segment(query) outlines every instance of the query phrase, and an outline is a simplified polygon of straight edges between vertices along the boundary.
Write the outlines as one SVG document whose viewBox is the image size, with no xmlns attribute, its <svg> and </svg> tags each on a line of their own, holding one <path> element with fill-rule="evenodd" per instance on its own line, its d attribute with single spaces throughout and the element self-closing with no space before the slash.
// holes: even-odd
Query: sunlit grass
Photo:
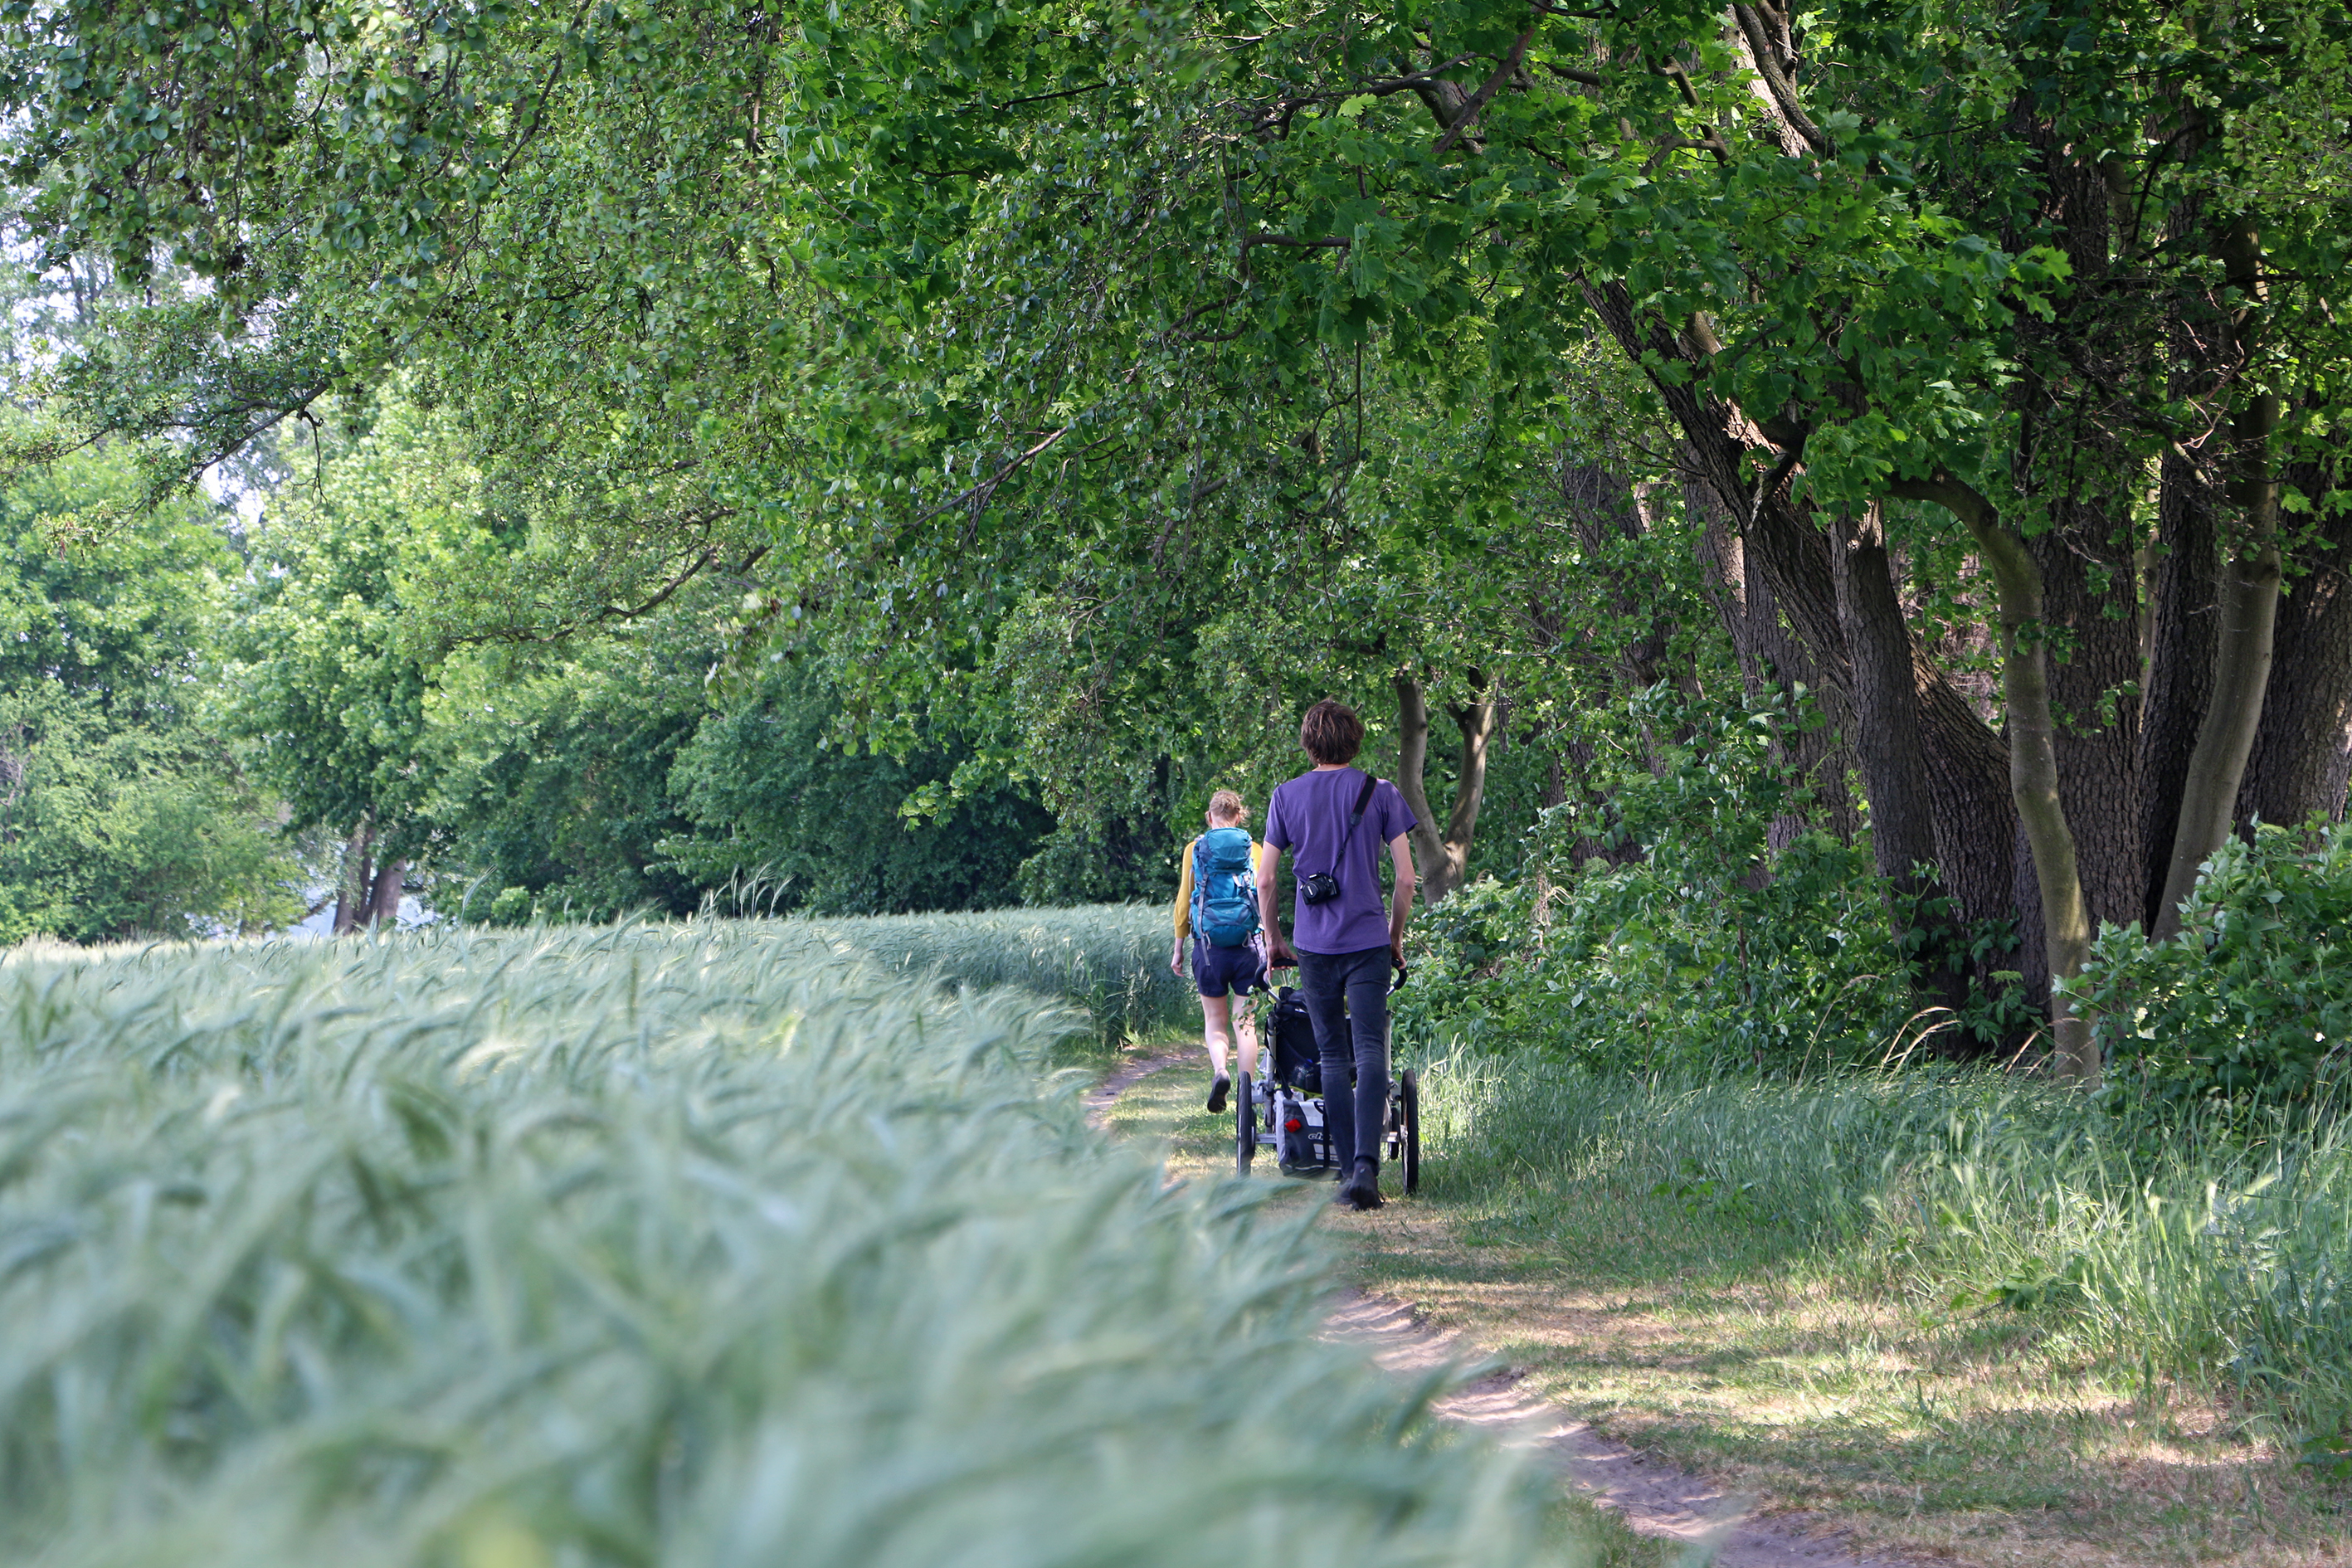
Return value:
<svg viewBox="0 0 2352 1568">
<path fill-rule="evenodd" d="M 1581 1073 L 1556 1063 L 1462 1059 L 1438 1064 L 1426 1096 L 1428 1157 L 1420 1223 L 1365 1232 L 1367 1278 L 1470 1329 L 1534 1372 L 1537 1384 L 1620 1435 L 1795 1507 L 1831 1510 L 1883 1546 L 2019 1563 L 2296 1563 L 2332 1561 L 2348 1546 L 2335 1486 L 2301 1465 L 2300 1432 L 2330 1419 L 2321 1394 L 2352 1369 L 2328 1348 L 2339 1320 L 2322 1291 L 2345 1250 L 2345 1160 L 2325 1140 L 2284 1159 L 2185 1152 L 2135 1167 L 2074 1100 L 1996 1080 L 1868 1079 L 1805 1088 L 1737 1082 L 1664 1086 Z M 2252 1344 L 2296 1347 L 2297 1404 L 2242 1375 Z"/>
</svg>

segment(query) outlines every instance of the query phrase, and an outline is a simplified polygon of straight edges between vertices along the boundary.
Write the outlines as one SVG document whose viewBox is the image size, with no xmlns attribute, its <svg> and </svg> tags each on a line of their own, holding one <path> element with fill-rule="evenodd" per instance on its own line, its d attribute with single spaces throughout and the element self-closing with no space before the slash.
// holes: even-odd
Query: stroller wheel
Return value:
<svg viewBox="0 0 2352 1568">
<path fill-rule="evenodd" d="M 1420 1172 L 1419 1085 L 1416 1071 L 1407 1068 L 1401 1076 L 1399 1097 L 1399 1113 L 1402 1125 L 1403 1183 L 1405 1192 L 1410 1194 L 1417 1190 Z"/>
<path fill-rule="evenodd" d="M 1252 1075 L 1245 1070 L 1239 1074 L 1235 1086 L 1236 1146 L 1236 1175 L 1245 1177 L 1249 1174 L 1256 1143 L 1257 1131 Z"/>
</svg>

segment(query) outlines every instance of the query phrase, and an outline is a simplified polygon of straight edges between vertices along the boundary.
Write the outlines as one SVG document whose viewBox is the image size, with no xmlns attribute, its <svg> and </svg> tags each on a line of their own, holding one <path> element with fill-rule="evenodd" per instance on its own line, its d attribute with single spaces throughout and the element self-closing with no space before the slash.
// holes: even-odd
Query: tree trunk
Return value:
<svg viewBox="0 0 2352 1568">
<path fill-rule="evenodd" d="M 1833 579 L 1853 673 L 1853 747 L 1871 805 L 1874 852 L 1878 869 L 1898 889 L 1916 892 L 1935 885 L 1937 854 L 1914 681 L 1913 644 L 1895 589 L 1881 521 L 1874 510 L 1863 518 L 1837 517 L 1831 523 Z"/>
<path fill-rule="evenodd" d="M 2040 931 L 2039 895 L 2021 833 L 2010 778 L 2009 747 L 1914 643 L 1914 682 L 1941 878 L 1961 924 L 2015 917 L 2021 946 L 2014 958 L 1992 952 L 1973 966 L 1978 977 L 1989 984 L 1992 972 L 2011 968 L 2021 973 L 2027 1000 L 2038 1007 L 2048 1004 L 2049 974 Z"/>
<path fill-rule="evenodd" d="M 2079 973 L 2087 953 L 2090 932 L 2074 847 L 2060 791 L 2055 718 L 2051 699 L 2041 573 L 2032 554 L 1982 496 L 1966 485 L 1941 475 L 1927 482 L 1899 482 L 1894 492 L 1942 504 L 1966 525 L 1994 576 L 2000 597 L 2003 691 L 2008 718 L 2012 795 L 2029 843 L 2040 897 L 2043 947 L 2053 984 L 2049 1003 L 2055 1068 L 2061 1077 L 2092 1088 L 2098 1081 L 2100 1062 L 2085 1020 L 2075 1014 L 2063 986 Z"/>
<path fill-rule="evenodd" d="M 1706 345 L 1677 333 L 1654 318 L 1637 317 L 1622 285 L 1584 283 L 1587 301 L 1633 363 L 1686 367 L 1689 376 L 1652 374 L 1652 384 L 1684 437 L 1690 493 L 1710 493 L 1741 545 L 1745 567 L 1771 588 L 1774 624 L 1813 658 L 1822 688 L 1844 701 L 1853 679 L 1830 572 L 1826 536 L 1789 489 L 1790 469 L 1757 480 L 1750 454 L 1779 449 L 1785 464 L 1790 455 L 1739 410 L 1705 395 Z M 1916 651 L 1913 676 L 1935 817 L 1931 829 L 1949 890 L 1963 921 L 2016 916 L 2022 930 L 2042 923 L 2039 910 L 2020 906 L 2019 816 L 2011 748 L 1989 728 L 1943 671 Z M 2048 955 L 2065 948 L 2036 942 L 2019 964 L 2032 992 L 2046 986 Z M 2080 885 L 2069 852 L 2063 881 L 2079 916 Z M 2039 870 L 2028 892 L 2039 898 Z"/>
<path fill-rule="evenodd" d="M 2009 475 L 2022 499 L 2019 518 L 2036 512 L 2045 523 L 2025 542 L 2038 570 L 2041 632 L 2060 795 L 2065 804 L 2087 922 L 2135 921 L 2145 904 L 2148 870 L 2141 824 L 2139 705 L 2143 663 L 2137 621 L 2133 511 L 2146 483 L 2146 467 L 2121 432 L 2135 423 L 2124 389 L 2160 377 L 2168 325 L 2160 299 L 2118 261 L 2138 220 L 2137 203 L 2120 199 L 2095 149 L 2059 124 L 2043 95 L 2022 88 L 2011 99 L 2008 126 L 2037 175 L 2034 226 L 2064 254 L 2075 283 L 2054 299 L 2048 317 L 2021 311 L 2016 321 L 2017 375 L 2006 398 L 2018 421 Z M 2027 531 L 2013 519 L 1997 524 L 2012 539 Z"/>
<path fill-rule="evenodd" d="M 1399 704 L 1401 743 L 1398 784 L 1417 820 L 1411 832 L 1419 894 L 1432 904 L 1444 899 L 1462 883 L 1483 799 L 1488 749 L 1497 725 L 1498 706 L 1479 673 L 1472 671 L 1469 683 L 1477 699 L 1469 705 L 1448 708 L 1462 737 L 1454 805 L 1443 832 L 1437 828 L 1426 797 L 1424 778 L 1429 731 L 1426 698 L 1419 680 L 1402 673 L 1393 679 Z"/>
<path fill-rule="evenodd" d="M 1769 485 L 1753 480 L 1750 453 L 1776 446 L 1742 411 L 1705 395 L 1704 345 L 1687 342 L 1654 319 L 1637 318 L 1622 285 L 1584 283 L 1586 300 L 1632 363 L 1681 365 L 1695 373 L 1685 378 L 1652 374 L 1653 385 L 1685 438 L 1685 494 L 1698 500 L 1740 546 L 1740 579 L 1769 588 L 1769 607 L 1749 600 L 1744 618 L 1760 636 L 1766 626 L 1785 647 L 1803 649 L 1809 668 L 1800 677 L 1782 667 L 1781 679 L 1802 679 L 1817 691 L 1835 730 L 1850 734 L 1853 677 L 1831 574 L 1827 537 L 1806 506 L 1792 498 L 1786 471 Z M 2007 750 L 1931 661 L 1915 661 L 1914 678 L 1936 816 L 1930 829 L 1962 921 L 2005 917 L 2016 910 L 2011 890 L 2014 816 L 2009 803 Z M 1843 784 L 1832 764 L 1810 774 L 1829 810 L 1835 813 Z"/>
<path fill-rule="evenodd" d="M 2222 268 L 2222 291 L 2211 303 L 2224 329 L 2210 335 L 2215 384 L 2233 396 L 2226 455 L 2230 502 L 2239 525 L 2222 551 L 2218 630 L 2211 691 L 2189 764 L 2161 900 L 2150 934 L 2161 941 L 2179 932 L 2180 905 L 2193 889 L 2199 868 L 2231 832 L 2269 683 L 2282 575 L 2280 545 L 2281 479 L 2271 452 L 2283 408 L 2275 394 L 2230 386 L 2252 361 L 2260 330 L 2258 303 L 2263 292 L 2260 236 L 2249 217 L 2239 215 L 2213 232 L 2211 255 Z"/>
<path fill-rule="evenodd" d="M 1730 640 L 1749 696 L 1776 690 L 1793 714 L 1802 695 L 1811 697 L 1826 721 L 1810 730 L 1791 725 L 1779 730 L 1772 742 L 1774 760 L 1811 787 L 1809 809 L 1778 816 L 1768 826 L 1768 845 L 1778 853 L 1809 825 L 1819 826 L 1849 842 L 1862 827 L 1862 814 L 1846 785 L 1853 725 L 1847 685 L 1832 682 L 1813 650 L 1789 632 L 1757 554 L 1747 550 L 1732 519 L 1710 487 L 1688 479 L 1683 487 L 1686 504 L 1703 522 L 1702 550 L 1708 594 Z"/>
<path fill-rule="evenodd" d="M 366 918 L 370 924 L 396 925 L 406 861 L 395 858 L 384 861 L 378 869 L 373 882 Z"/>
<path fill-rule="evenodd" d="M 2025 543 L 2040 572 L 2042 616 L 2060 791 L 2066 806 L 2090 930 L 2104 921 L 2129 923 L 2145 903 L 2146 858 L 2140 831 L 2137 687 L 2143 665 L 2135 620 L 2118 614 L 2116 584 L 2130 585 L 2128 550 L 2121 550 L 2114 519 L 2095 505 L 2063 501 L 2051 507 L 2056 526 Z M 2095 556 L 2116 563 L 2107 574 L 2095 571 Z"/>
<path fill-rule="evenodd" d="M 2158 922 L 2190 760 L 2211 692 L 2217 649 L 2219 563 L 2216 504 L 2201 468 L 2179 451 L 2167 451 L 2159 467 L 2158 520 L 2159 554 L 2149 611 L 2151 633 L 2143 704 L 2140 827 L 2146 874 L 2142 930 L 2154 931 Z"/>
<path fill-rule="evenodd" d="M 2237 801 L 2259 723 L 2271 670 L 2282 571 L 2278 537 L 2280 487 L 2269 463 L 2270 440 L 2280 413 L 2278 399 L 2260 394 L 2248 399 L 2233 422 L 2232 447 L 2239 473 L 2233 499 L 2244 516 L 2244 535 L 2222 570 L 2220 625 L 2211 694 L 2189 765 L 2165 885 L 2151 935 L 2160 942 L 2179 933 L 2181 904 L 2192 891 L 2200 867 L 2231 831 Z"/>
<path fill-rule="evenodd" d="M 1837 516 L 1830 523 L 1832 573 L 1853 674 L 1853 747 L 1871 806 L 1873 852 L 1877 869 L 1899 898 L 1894 908 L 1899 962 L 1916 954 L 1934 963 L 1957 946 L 1948 914 L 1926 912 L 1924 904 L 1943 895 L 1916 687 L 1913 641 L 1896 594 L 1881 518 L 1874 507 L 1863 517 Z M 1939 963 L 1922 978 L 1946 1005 L 1957 1008 L 1965 997 L 1967 976 Z M 1923 927 L 1905 924 L 1912 917 L 1926 920 Z"/>
<path fill-rule="evenodd" d="M 372 816 L 363 815 L 343 849 L 331 933 L 340 936 L 355 931 L 364 921 L 372 889 L 371 866 L 374 834 Z"/>
<path fill-rule="evenodd" d="M 2352 774 L 2352 510 L 2322 514 L 2314 550 L 2299 563 L 2304 570 L 2277 608 L 2271 676 L 2236 814 L 2241 831 L 2250 833 L 2254 821 L 2296 825 L 2315 816 L 2342 821 L 2346 812 L 2347 774 Z M 2288 471 L 2288 483 L 2307 495 L 2317 497 L 2327 488 L 2323 476 L 2300 466 Z"/>
</svg>

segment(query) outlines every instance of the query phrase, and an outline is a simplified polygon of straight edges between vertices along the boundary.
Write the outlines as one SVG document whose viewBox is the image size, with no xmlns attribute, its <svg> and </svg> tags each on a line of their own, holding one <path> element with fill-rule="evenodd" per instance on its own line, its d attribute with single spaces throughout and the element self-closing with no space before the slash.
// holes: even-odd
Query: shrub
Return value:
<svg viewBox="0 0 2352 1568">
<path fill-rule="evenodd" d="M 1766 826 L 1801 799 L 1768 756 L 1774 710 L 1736 714 L 1674 715 L 1688 738 L 1663 753 L 1660 771 L 1629 776 L 1616 795 L 1617 817 L 1602 831 L 1565 806 L 1544 814 L 1526 879 L 1515 886 L 1486 881 L 1459 890 L 1419 921 L 1427 958 L 1400 1005 L 1401 1027 L 1427 1046 L 1449 1039 L 1551 1049 L 1590 1063 L 1644 1071 L 1729 1065 L 1803 1071 L 1879 1053 L 1909 1013 L 1909 966 L 1895 949 L 1883 880 L 1874 873 L 1868 847 L 1808 830 L 1775 850 Z M 1573 860 L 1596 833 L 1641 851 L 1629 864 Z"/>
<path fill-rule="evenodd" d="M 2109 1100 L 2134 1114 L 2169 1123 L 2210 1101 L 2235 1107 L 2309 1106 L 2343 1084 L 2352 1024 L 2352 829 L 2315 824 L 2297 830 L 2263 825 L 2252 843 L 2233 837 L 2208 861 L 2184 910 L 2181 931 L 2168 942 L 2150 942 L 2136 928 L 2104 927 L 2080 983 L 2080 992 L 2110 1065 Z"/>
</svg>

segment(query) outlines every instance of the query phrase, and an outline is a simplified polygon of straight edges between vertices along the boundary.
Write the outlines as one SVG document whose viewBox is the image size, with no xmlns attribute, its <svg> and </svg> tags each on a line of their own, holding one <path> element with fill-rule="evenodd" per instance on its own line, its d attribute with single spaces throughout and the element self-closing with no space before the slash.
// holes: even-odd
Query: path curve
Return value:
<svg viewBox="0 0 2352 1568">
<path fill-rule="evenodd" d="M 1715 1568 L 1901 1568 L 1902 1559 L 1858 1555 L 1838 1534 L 1809 1534 L 1803 1515 L 1759 1516 L 1753 1500 L 1730 1492 L 1696 1474 L 1665 1464 L 1599 1433 L 1563 1406 L 1519 1389 L 1520 1373 L 1506 1366 L 1455 1387 L 1433 1406 L 1444 1418 L 1495 1433 L 1507 1446 L 1533 1447 L 1580 1496 L 1615 1512 L 1635 1533 L 1712 1550 Z M 1412 1303 L 1350 1289 L 1342 1295 L 1329 1319 L 1333 1335 L 1367 1345 L 1377 1363 L 1391 1372 L 1421 1373 L 1445 1364 L 1472 1365 L 1494 1360 L 1491 1352 L 1427 1321 Z M 1193 1058 L 1189 1051 L 1122 1064 L 1086 1098 L 1088 1118 L 1099 1129 L 1120 1093 L 1145 1077 Z"/>
<path fill-rule="evenodd" d="M 1521 1372 L 1505 1366 L 1464 1384 L 1434 1402 L 1433 1410 L 1448 1419 L 1496 1433 L 1507 1446 L 1533 1447 L 1580 1495 L 1617 1513 L 1635 1533 L 1713 1549 L 1716 1568 L 1896 1568 L 1897 1559 L 1859 1556 L 1835 1535 L 1807 1534 L 1802 1516 L 1758 1516 L 1753 1500 L 1603 1436 L 1562 1406 L 1520 1389 Z M 1335 1335 L 1366 1344 L 1380 1365 L 1391 1371 L 1423 1373 L 1445 1364 L 1472 1364 L 1494 1359 L 1482 1348 L 1426 1321 L 1411 1303 L 1350 1289 L 1339 1301 L 1329 1318 Z"/>
<path fill-rule="evenodd" d="M 1187 1051 L 1180 1053 L 1168 1053 L 1121 1063 L 1085 1097 L 1084 1102 L 1087 1121 L 1097 1131 L 1107 1131 L 1108 1111 L 1122 1092 L 1142 1079 L 1191 1058 L 1193 1053 Z"/>
</svg>

